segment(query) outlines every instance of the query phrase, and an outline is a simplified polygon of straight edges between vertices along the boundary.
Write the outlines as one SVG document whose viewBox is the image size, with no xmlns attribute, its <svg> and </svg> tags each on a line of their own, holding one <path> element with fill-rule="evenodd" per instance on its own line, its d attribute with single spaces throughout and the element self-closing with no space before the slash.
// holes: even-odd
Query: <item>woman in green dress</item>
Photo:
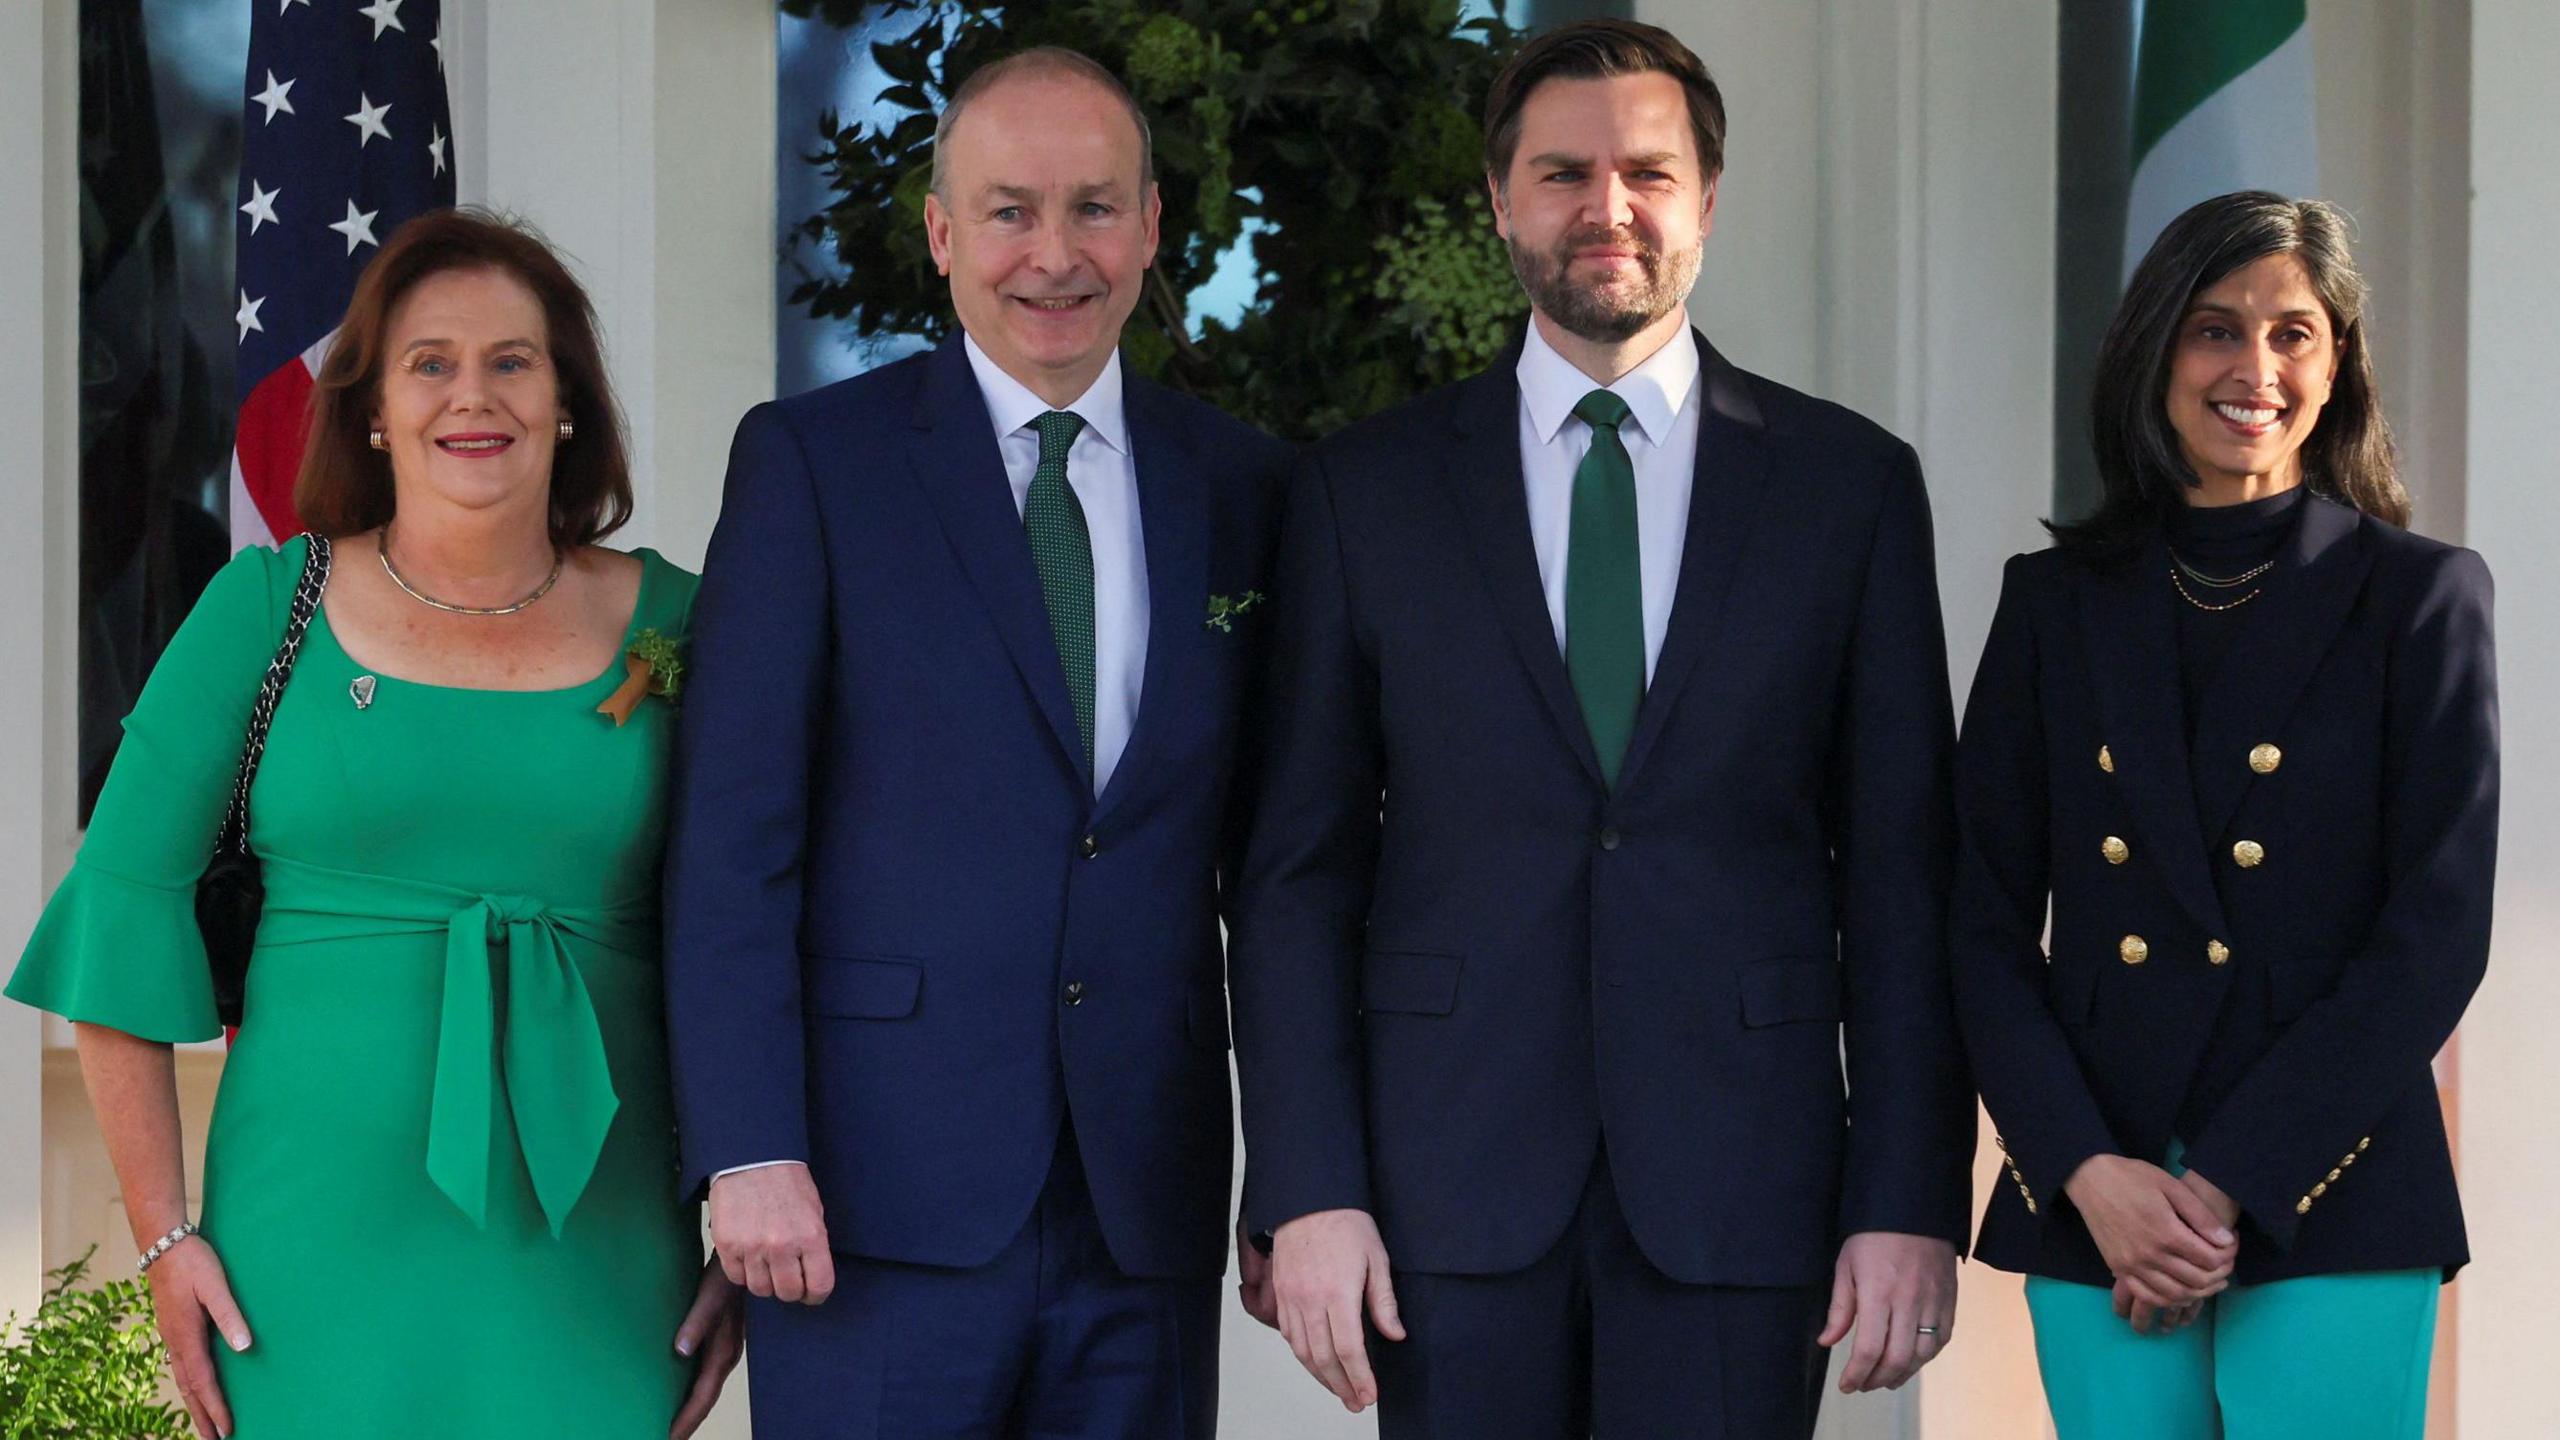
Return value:
<svg viewBox="0 0 2560 1440">
<path fill-rule="evenodd" d="M 678 1202 L 662 1028 L 656 902 L 674 664 L 696 579 L 653 554 L 598 546 L 631 508 L 624 450 L 587 298 L 539 239 L 494 218 L 455 210 L 412 221 L 373 259 L 319 377 L 296 501 L 307 526 L 334 539 L 334 569 L 271 727 L 248 813 L 267 892 L 244 1003 L 209 1131 L 200 1229 L 188 1225 L 171 1045 L 221 1032 L 191 900 L 227 800 L 257 688 L 283 631 L 308 542 L 244 552 L 213 580 L 158 665 L 132 717 L 76 866 L 48 906 L 6 993 L 70 1019 L 188 1410 L 205 1437 L 685 1436 L 701 1423 L 739 1351 L 737 1292 L 701 1254 L 694 1208 Z"/>
</svg>

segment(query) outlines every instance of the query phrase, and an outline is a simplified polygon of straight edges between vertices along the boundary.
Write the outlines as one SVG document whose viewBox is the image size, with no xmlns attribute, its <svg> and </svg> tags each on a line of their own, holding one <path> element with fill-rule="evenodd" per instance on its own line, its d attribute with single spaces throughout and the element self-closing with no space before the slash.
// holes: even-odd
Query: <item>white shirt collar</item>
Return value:
<svg viewBox="0 0 2560 1440">
<path fill-rule="evenodd" d="M 1627 402 L 1632 418 L 1648 443 L 1659 446 L 1669 438 L 1673 419 L 1689 404 L 1698 387 L 1701 363 L 1693 331 L 1684 324 L 1650 356 L 1607 388 Z M 1577 404 L 1598 385 L 1546 342 L 1533 319 L 1516 370 L 1520 392 L 1539 443 L 1551 443 Z"/>
<path fill-rule="evenodd" d="M 997 365 L 964 330 L 964 348 L 999 441 L 1028 426 L 1053 407 Z M 1087 431 L 1123 455 L 1130 455 L 1123 403 L 1123 381 L 1120 358 L 1115 350 L 1088 389 L 1070 405 L 1061 408 L 1074 412 L 1083 420 Z"/>
</svg>

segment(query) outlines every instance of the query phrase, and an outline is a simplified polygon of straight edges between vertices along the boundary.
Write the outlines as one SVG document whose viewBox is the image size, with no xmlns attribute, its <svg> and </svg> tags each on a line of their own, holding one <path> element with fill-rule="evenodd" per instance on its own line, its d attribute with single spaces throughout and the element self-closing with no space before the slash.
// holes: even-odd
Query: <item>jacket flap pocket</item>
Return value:
<svg viewBox="0 0 2560 1440">
<path fill-rule="evenodd" d="M 918 1001 L 923 966 L 912 961 L 804 954 L 805 972 L 803 1010 L 809 1014 L 848 1018 L 879 1019 L 902 1018 L 915 1012 Z"/>
<path fill-rule="evenodd" d="M 1453 1012 L 1463 957 L 1456 954 L 1408 950 L 1372 950 L 1365 956 L 1362 981 L 1363 1006 L 1367 1011 L 1446 1015 Z"/>
<path fill-rule="evenodd" d="M 1739 979 L 1743 1023 L 1749 1027 L 1800 1021 L 1839 1021 L 1842 1011 L 1842 983 L 1840 965 L 1829 956 L 1802 956 L 1754 961 L 1742 966 Z"/>
<path fill-rule="evenodd" d="M 1188 1034 L 1192 1042 L 1205 1048 L 1223 1050 L 1229 1047 L 1229 1015 L 1224 985 L 1212 983 L 1194 987 L 1188 995 Z"/>
</svg>

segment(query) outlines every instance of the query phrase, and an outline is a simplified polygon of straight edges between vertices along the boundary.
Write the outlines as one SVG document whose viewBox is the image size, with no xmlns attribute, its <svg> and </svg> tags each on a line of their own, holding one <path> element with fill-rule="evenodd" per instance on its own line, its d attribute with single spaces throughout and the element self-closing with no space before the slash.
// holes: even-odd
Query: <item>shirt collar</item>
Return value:
<svg viewBox="0 0 2560 1440">
<path fill-rule="evenodd" d="M 1701 363 L 1693 331 L 1685 325 L 1637 367 L 1607 387 L 1627 403 L 1635 424 L 1649 444 L 1659 446 L 1667 441 L 1674 418 L 1690 403 L 1698 385 Z M 1596 387 L 1591 379 L 1557 352 L 1544 338 L 1534 320 L 1529 326 L 1516 371 L 1520 392 L 1539 443 L 1551 443 L 1577 404 Z"/>
<path fill-rule="evenodd" d="M 964 330 L 964 348 L 999 441 L 1028 426 L 1053 407 L 997 365 Z M 1059 407 L 1078 414 L 1087 431 L 1124 456 L 1130 453 L 1124 412 L 1121 362 L 1115 350 L 1088 389 L 1069 406 Z"/>
</svg>

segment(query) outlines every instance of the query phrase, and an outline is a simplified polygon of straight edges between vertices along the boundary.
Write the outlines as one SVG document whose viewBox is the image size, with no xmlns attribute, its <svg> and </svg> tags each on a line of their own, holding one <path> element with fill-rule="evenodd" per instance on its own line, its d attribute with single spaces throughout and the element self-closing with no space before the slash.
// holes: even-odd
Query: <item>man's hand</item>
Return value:
<svg viewBox="0 0 2560 1440">
<path fill-rule="evenodd" d="M 835 1277 L 821 1202 L 806 1165 L 794 1162 L 734 1172 L 714 1179 L 709 1190 L 711 1240 L 726 1276 L 756 1296 L 817 1306 L 831 1295 Z"/>
<path fill-rule="evenodd" d="M 1378 1402 L 1378 1388 L 1368 1360 L 1362 1321 L 1364 1307 L 1382 1338 L 1399 1341 L 1405 1338 L 1390 1280 L 1389 1261 L 1373 1219 L 1365 1210 L 1339 1209 L 1298 1217 L 1275 1230 L 1270 1280 L 1276 1297 L 1278 1327 L 1303 1366 L 1354 1413 Z"/>
<path fill-rule="evenodd" d="M 1240 1216 L 1235 1234 L 1240 1278 L 1239 1297 L 1243 1308 L 1250 1317 L 1269 1327 L 1278 1328 L 1277 1298 L 1271 1282 L 1272 1262 L 1253 1242 L 1244 1220 Z"/>
<path fill-rule="evenodd" d="M 2133 1297 L 2155 1308 L 2177 1308 L 2209 1297 L 2227 1288 L 2238 1251 L 2236 1236 L 2198 1189 L 2156 1166 L 2120 1155 L 2095 1155 L 2083 1163 L 2066 1182 L 2065 1191 L 2084 1219 L 2112 1275 L 2128 1284 Z"/>
<path fill-rule="evenodd" d="M 1865 1232 L 1848 1237 L 1839 1253 L 1828 1320 L 1817 1342 L 1828 1349 L 1857 1333 L 1839 1382 L 1842 1393 L 1899 1388 L 1951 1341 L 1956 1307 L 1957 1280 L 1955 1247 L 1942 1239 L 1888 1232 Z"/>
</svg>

